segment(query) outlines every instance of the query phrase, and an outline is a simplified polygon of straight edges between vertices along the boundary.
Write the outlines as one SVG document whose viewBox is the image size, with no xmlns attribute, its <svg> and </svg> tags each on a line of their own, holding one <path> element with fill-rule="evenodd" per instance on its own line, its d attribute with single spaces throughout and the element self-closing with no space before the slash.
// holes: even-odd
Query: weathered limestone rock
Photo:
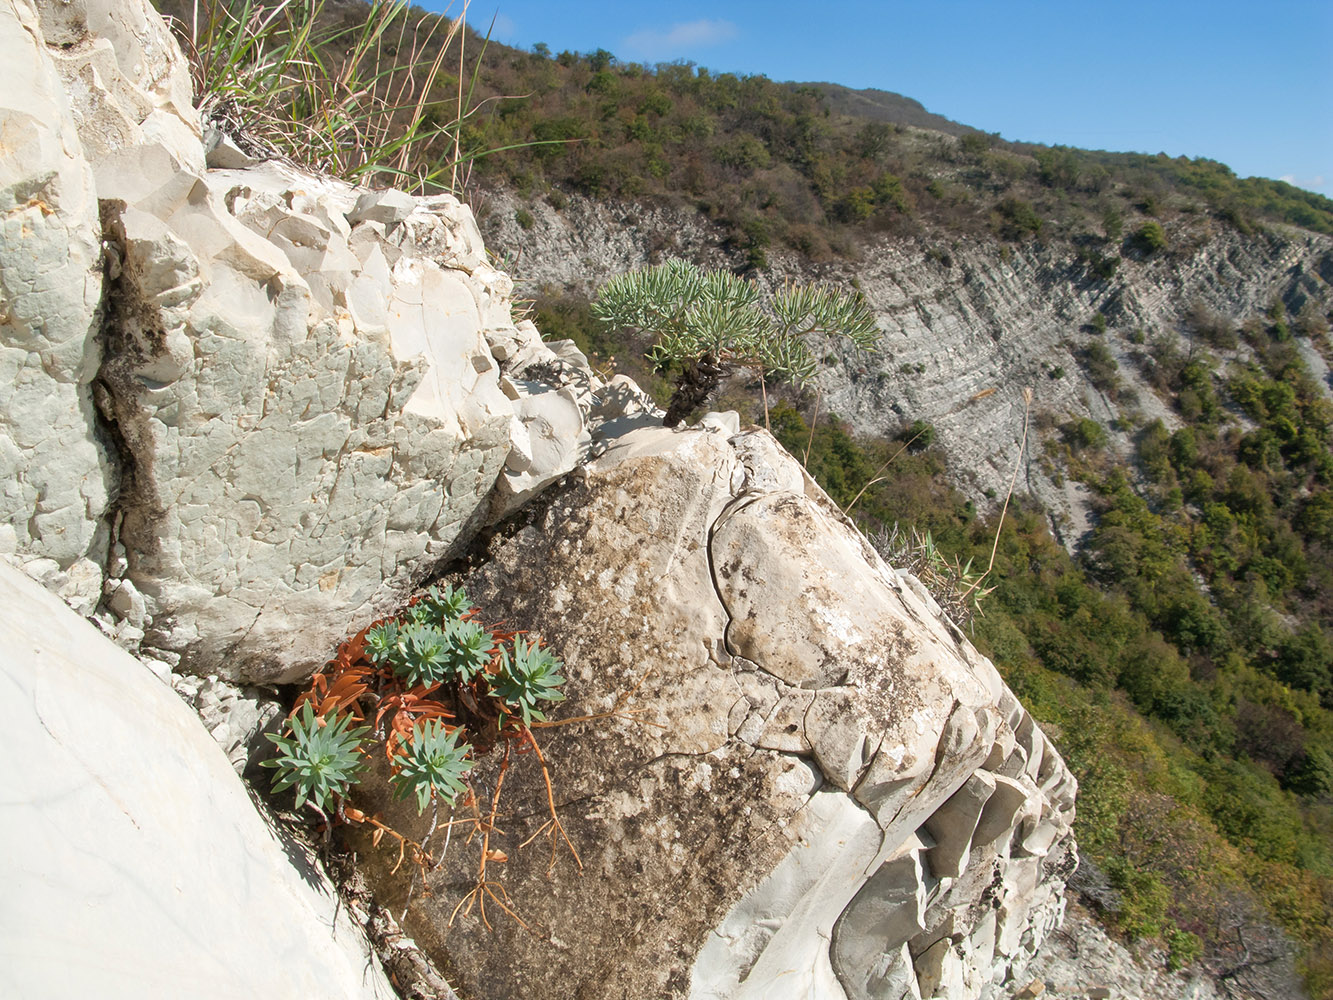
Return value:
<svg viewBox="0 0 1333 1000">
<path fill-rule="evenodd" d="M 0 770 L 5 793 L 0 803 L 0 848 L 6 857 L 5 902 L 0 907 L 0 957 L 7 994 L 29 998 L 180 996 L 214 998 L 307 996 L 389 1000 L 396 996 L 332 887 L 301 853 L 266 826 L 225 757 L 174 692 L 55 598 L 0 559 L 0 623 L 8 640 L 0 660 Z"/>
<path fill-rule="evenodd" d="M 2 43 L 22 85 L 6 92 L 6 130 L 32 138 L 4 161 L 0 255 L 0 384 L 15 387 L 0 397 L 0 512 L 7 532 L 0 545 L 32 563 L 31 573 L 90 615 L 100 599 L 118 642 L 144 647 L 184 671 L 244 682 L 295 680 L 325 660 L 332 639 L 390 609 L 488 519 L 505 515 L 573 468 L 590 450 L 598 381 L 577 352 L 552 352 L 529 323 L 516 328 L 510 314 L 511 281 L 488 265 L 472 213 L 451 197 L 369 192 L 269 163 L 241 169 L 208 169 L 184 60 L 157 13 L 142 0 L 47 0 L 37 15 L 25 0 L 4 0 Z M 502 363 L 512 395 L 501 390 Z"/>
<path fill-rule="evenodd" d="M 486 614 L 540 634 L 567 663 L 567 717 L 608 711 L 630 689 L 646 724 L 620 717 L 538 731 L 552 775 L 559 814 L 583 862 L 582 876 L 567 854 L 548 875 L 546 787 L 539 769 L 516 758 L 505 772 L 505 861 L 489 870 L 530 932 L 488 906 L 492 932 L 471 915 L 446 924 L 476 875 L 475 854 L 452 847 L 442 867 L 407 904 L 405 879 L 387 873 L 394 858 L 367 850 L 372 877 L 390 906 L 408 905 L 408 930 L 479 996 L 659 996 L 713 998 L 993 997 L 1060 913 L 1072 809 L 1049 797 L 1032 775 L 1008 780 L 993 772 L 1022 748 L 1042 748 L 1041 762 L 1023 759 L 1052 790 L 1065 781 L 1065 767 L 989 664 L 882 561 L 794 461 L 761 430 L 729 436 L 720 418 L 712 429 L 631 428 L 532 514 L 464 583 Z M 403 829 L 422 830 L 414 811 L 376 800 Z M 492 756 L 479 765 L 476 786 L 493 789 L 499 764 Z M 1006 797 L 986 815 L 1003 779 Z"/>
<path fill-rule="evenodd" d="M 354 191 L 270 166 L 246 172 L 212 171 L 198 177 L 159 143 L 132 161 L 112 153 L 99 168 L 99 189 L 128 203 L 109 224 L 123 255 L 103 377 L 110 393 L 106 408 L 132 460 L 133 477 L 122 493 L 118 537 L 128 553 L 127 571 L 148 605 L 147 644 L 181 655 L 182 669 L 216 671 L 232 679 L 271 680 L 299 676 L 327 657 L 328 638 L 392 605 L 462 535 L 482 507 L 508 451 L 511 410 L 498 387 L 498 369 L 486 349 L 475 282 L 385 238 L 365 239 L 359 257 L 349 247 Z M 362 278 L 357 313 L 347 308 L 347 291 Z"/>
<path fill-rule="evenodd" d="M 6 0 L 0 4 L 0 61 L 8 78 L 0 98 L 0 132 L 5 136 L 0 165 L 0 521 L 14 531 L 6 547 L 35 564 L 30 572 L 89 614 L 100 596 L 101 574 L 97 567 L 106 557 L 107 533 L 102 521 L 114 468 L 95 436 L 91 386 L 101 360 L 95 333 L 102 284 L 100 238 L 92 173 L 82 156 L 77 131 L 61 81 L 48 59 L 34 9 L 24 0 Z"/>
</svg>

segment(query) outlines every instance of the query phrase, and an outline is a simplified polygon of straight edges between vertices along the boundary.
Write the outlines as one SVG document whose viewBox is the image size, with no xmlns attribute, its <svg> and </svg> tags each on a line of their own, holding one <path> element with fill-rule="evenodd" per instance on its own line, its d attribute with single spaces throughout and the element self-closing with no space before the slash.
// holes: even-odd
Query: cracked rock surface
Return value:
<svg viewBox="0 0 1333 1000">
<path fill-rule="evenodd" d="M 593 446 L 602 385 L 572 345 L 545 345 L 532 323 L 513 323 L 510 278 L 490 266 L 471 211 L 452 197 L 368 191 L 279 164 L 226 156 L 212 131 L 206 148 L 184 58 L 158 14 L 142 0 L 5 0 L 0 6 L 0 45 L 16 81 L 0 100 L 6 147 L 0 182 L 0 384 L 0 548 L 87 616 L 97 611 L 109 633 L 181 671 L 242 683 L 295 682 L 324 662 L 331 637 L 390 610 L 486 522 L 516 509 L 586 457 Z"/>
<path fill-rule="evenodd" d="M 529 933 L 491 905 L 489 931 L 473 915 L 448 922 L 476 874 L 476 851 L 454 843 L 442 866 L 408 904 L 407 929 L 456 976 L 463 991 L 486 997 L 990 997 L 1012 980 L 1063 912 L 1063 879 L 1072 865 L 1073 777 L 990 665 L 879 558 L 791 458 L 765 432 L 643 427 L 625 433 L 508 538 L 493 540 L 488 560 L 463 582 L 486 616 L 539 634 L 566 663 L 568 697 L 557 718 L 607 712 L 625 691 L 638 715 L 536 730 L 551 769 L 559 815 L 582 860 L 583 874 L 562 846 L 549 873 L 546 787 L 532 759 L 513 760 L 504 777 L 505 862 L 490 866 Z M 405 874 L 389 875 L 393 852 L 367 852 L 372 878 L 392 909 L 407 903 Z M 492 754 L 476 772 L 476 788 L 493 790 L 499 767 Z M 398 827 L 422 832 L 412 812 L 382 802 Z"/>
</svg>

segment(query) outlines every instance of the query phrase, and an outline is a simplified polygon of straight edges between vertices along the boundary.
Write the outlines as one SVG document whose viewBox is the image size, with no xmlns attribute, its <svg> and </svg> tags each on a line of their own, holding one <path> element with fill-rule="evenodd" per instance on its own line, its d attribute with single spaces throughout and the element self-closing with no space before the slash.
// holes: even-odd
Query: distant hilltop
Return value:
<svg viewBox="0 0 1333 1000">
<path fill-rule="evenodd" d="M 861 119 L 932 130 L 959 137 L 982 131 L 928 111 L 919 101 L 897 93 L 871 88 L 856 90 L 835 83 L 818 82 L 795 85 L 814 88 L 820 93 L 833 113 Z"/>
</svg>

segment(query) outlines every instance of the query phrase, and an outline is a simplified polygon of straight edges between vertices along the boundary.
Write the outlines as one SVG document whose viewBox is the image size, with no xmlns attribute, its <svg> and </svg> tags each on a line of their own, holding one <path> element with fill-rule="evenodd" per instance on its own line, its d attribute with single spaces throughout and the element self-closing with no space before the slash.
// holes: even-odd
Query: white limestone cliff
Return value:
<svg viewBox="0 0 1333 1000">
<path fill-rule="evenodd" d="M 88 614 L 105 591 L 122 638 L 187 671 L 246 681 L 291 680 L 309 673 L 327 654 L 324 636 L 388 611 L 489 518 L 502 515 L 575 465 L 591 444 L 587 421 L 598 382 L 579 357 L 564 360 L 510 315 L 510 280 L 488 264 L 471 212 L 452 197 L 368 191 L 271 162 L 244 169 L 209 168 L 184 61 L 157 14 L 139 0 L 43 4 L 39 15 L 23 0 L 6 0 L 4 43 L 26 87 L 8 93 L 7 127 L 33 138 L 5 161 L 6 240 L 0 250 L 0 349 L 12 391 L 4 395 L 4 546 Z"/>
</svg>

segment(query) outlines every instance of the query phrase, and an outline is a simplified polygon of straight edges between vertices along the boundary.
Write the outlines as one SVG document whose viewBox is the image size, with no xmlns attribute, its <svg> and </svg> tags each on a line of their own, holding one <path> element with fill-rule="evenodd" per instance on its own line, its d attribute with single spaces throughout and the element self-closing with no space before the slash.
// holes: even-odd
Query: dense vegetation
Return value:
<svg viewBox="0 0 1333 1000">
<path fill-rule="evenodd" d="M 1106 455 L 1100 426 L 1069 425 L 1049 438 L 1047 459 L 1094 486 L 1100 517 L 1080 558 L 1071 558 L 1050 536 L 1043 512 L 1021 507 L 1004 524 L 990 593 L 974 638 L 1054 738 L 1081 781 L 1076 835 L 1117 898 L 1106 915 L 1128 937 L 1156 940 L 1178 964 L 1203 959 L 1214 972 L 1269 979 L 1259 995 L 1282 996 L 1279 928 L 1303 946 L 1302 969 L 1313 996 L 1333 995 L 1333 594 L 1333 409 L 1296 352 L 1287 318 L 1276 308 L 1238 332 L 1205 310 L 1196 310 L 1192 353 L 1170 340 L 1147 347 L 1140 359 L 1183 420 L 1173 434 L 1156 420 L 1138 430 L 1136 463 L 1127 466 Z M 866 528 L 902 521 L 928 530 L 945 553 L 984 566 L 996 528 L 949 488 L 943 458 L 931 449 L 896 455 L 892 476 L 865 493 L 853 513 Z M 898 449 L 898 442 L 858 440 L 828 417 L 811 428 L 790 405 L 771 414 L 774 431 L 830 493 L 844 507 Z M 1206 338 L 1221 346 L 1228 362 L 1198 346 Z"/>
</svg>

